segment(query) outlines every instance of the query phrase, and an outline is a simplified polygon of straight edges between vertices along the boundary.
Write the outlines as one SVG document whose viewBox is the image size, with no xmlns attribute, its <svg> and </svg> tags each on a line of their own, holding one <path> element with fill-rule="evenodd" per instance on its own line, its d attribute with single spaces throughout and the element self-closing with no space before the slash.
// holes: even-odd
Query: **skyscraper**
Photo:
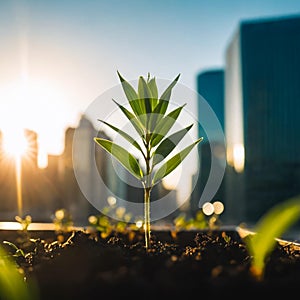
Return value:
<svg viewBox="0 0 300 300">
<path fill-rule="evenodd" d="M 198 136 L 204 138 L 198 147 L 199 155 L 199 174 L 195 174 L 193 179 L 195 187 L 191 197 L 191 206 L 192 214 L 199 209 L 199 201 L 207 183 L 212 166 L 212 157 L 214 157 L 217 162 L 216 167 L 224 161 L 225 152 L 223 131 L 224 127 L 224 70 L 220 69 L 211 69 L 199 73 L 197 77 L 197 83 L 198 101 L 197 105 L 198 113 Z M 224 198 L 223 186 L 217 188 L 214 198 L 220 200 Z M 209 107 L 210 114 L 215 115 L 213 119 L 209 119 L 207 112 Z M 219 123 L 221 127 L 215 126 L 215 121 Z"/>
<path fill-rule="evenodd" d="M 105 186 L 98 181 L 99 172 L 106 183 L 107 179 L 106 165 L 107 155 L 105 151 L 95 146 L 93 139 L 95 136 L 108 138 L 103 132 L 97 132 L 92 123 L 84 114 L 80 119 L 78 127 L 74 128 L 71 127 L 66 130 L 65 141 L 65 147 L 62 156 L 64 166 L 63 169 L 62 183 L 64 187 L 64 208 L 68 209 L 72 216 L 74 221 L 78 224 L 85 224 L 89 215 L 100 212 L 95 208 L 97 204 L 106 200 L 108 196 Z"/>
<path fill-rule="evenodd" d="M 227 208 L 230 212 L 230 218 L 237 222 L 241 221 L 256 222 L 260 216 L 275 204 L 300 193 L 300 142 L 299 135 L 300 125 L 299 121 L 300 107 L 300 16 L 285 17 L 244 21 L 240 23 L 226 50 L 225 95 L 225 130 L 227 146 L 227 160 L 230 167 L 226 175 Z"/>
<path fill-rule="evenodd" d="M 204 98 L 209 104 L 213 110 L 217 117 L 223 129 L 224 129 L 224 69 L 210 69 L 199 73 L 197 77 L 197 90 L 198 94 Z M 198 106 L 198 110 L 199 120 L 201 121 L 202 112 L 200 104 Z M 199 136 L 202 136 L 201 128 L 199 128 Z"/>
</svg>

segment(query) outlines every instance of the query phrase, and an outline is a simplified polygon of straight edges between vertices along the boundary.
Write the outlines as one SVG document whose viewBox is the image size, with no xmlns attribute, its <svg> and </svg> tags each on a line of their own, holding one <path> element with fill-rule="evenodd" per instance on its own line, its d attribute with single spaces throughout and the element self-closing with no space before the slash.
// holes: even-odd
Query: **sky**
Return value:
<svg viewBox="0 0 300 300">
<path fill-rule="evenodd" d="M 65 129 L 70 126 L 77 126 L 79 118 L 95 99 L 118 84 L 117 69 L 128 80 L 135 80 L 141 75 L 146 76 L 148 72 L 160 79 L 171 80 L 181 73 L 180 83 L 192 90 L 196 90 L 196 77 L 198 73 L 210 69 L 223 68 L 226 48 L 240 21 L 250 19 L 274 17 L 300 13 L 300 0 L 276 0 L 254 1 L 234 0 L 221 1 L 211 0 L 186 1 L 174 0 L 128 1 L 64 0 L 39 1 L 35 0 L 0 0 L 0 129 L 22 127 L 32 129 L 38 133 L 41 152 L 52 154 L 60 154 L 63 150 Z M 187 107 L 192 111 L 196 111 L 196 99 L 189 99 Z"/>
</svg>

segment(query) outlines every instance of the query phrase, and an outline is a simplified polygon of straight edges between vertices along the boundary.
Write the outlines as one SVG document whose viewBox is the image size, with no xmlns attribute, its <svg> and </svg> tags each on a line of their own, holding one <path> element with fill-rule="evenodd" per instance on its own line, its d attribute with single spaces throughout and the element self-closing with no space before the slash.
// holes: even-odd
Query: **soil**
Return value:
<svg viewBox="0 0 300 300">
<path fill-rule="evenodd" d="M 300 283 L 300 249 L 293 243 L 278 243 L 266 262 L 265 278 L 260 282 L 254 279 L 249 272 L 250 262 L 250 257 L 245 246 L 244 240 L 235 230 L 195 231 L 183 231 L 172 235 L 170 231 L 152 231 L 151 250 L 145 252 L 143 232 L 127 234 L 115 233 L 105 238 L 100 237 L 99 232 L 88 232 L 84 230 L 75 230 L 68 232 L 30 232 L 28 237 L 19 232 L 2 230 L 0 234 L 0 241 L 6 240 L 12 242 L 23 250 L 25 254 L 14 258 L 19 266 L 24 270 L 24 278 L 35 282 L 38 289 L 39 299 L 95 299 L 106 296 L 111 299 L 122 297 L 130 297 L 146 299 L 190 297 L 197 298 L 208 296 L 213 299 L 224 297 L 251 297 L 277 295 L 281 294 L 286 297 L 299 289 Z M 7 251 L 15 255 L 15 249 L 8 245 L 4 245 Z"/>
</svg>

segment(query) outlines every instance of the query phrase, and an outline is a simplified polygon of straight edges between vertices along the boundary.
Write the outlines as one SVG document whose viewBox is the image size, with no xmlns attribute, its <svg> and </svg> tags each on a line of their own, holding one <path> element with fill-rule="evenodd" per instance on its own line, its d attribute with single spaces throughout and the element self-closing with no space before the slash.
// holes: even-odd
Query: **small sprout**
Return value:
<svg viewBox="0 0 300 300">
<path fill-rule="evenodd" d="M 125 233 L 126 231 L 127 224 L 124 222 L 120 221 L 116 224 L 115 228 L 117 232 Z"/>
<path fill-rule="evenodd" d="M 200 210 L 196 212 L 195 218 L 187 218 L 185 213 L 180 213 L 174 220 L 175 230 L 172 231 L 171 234 L 173 238 L 176 238 L 177 234 L 178 231 L 182 230 L 201 229 L 199 230 L 204 229 L 208 227 L 208 224 L 206 220 L 205 216 L 201 210 Z"/>
<path fill-rule="evenodd" d="M 20 257 L 20 256 L 25 258 L 25 254 L 23 250 L 17 247 L 14 243 L 7 241 L 3 241 L 3 244 L 7 245 L 13 249 L 15 251 L 13 255 L 15 257 Z"/>
<path fill-rule="evenodd" d="M 202 209 L 203 213 L 207 216 L 211 216 L 210 217 L 208 221 L 208 225 L 211 230 L 215 229 L 219 227 L 219 215 L 223 213 L 224 209 L 224 207 L 223 203 L 219 201 L 215 201 L 214 203 L 207 202 L 203 204 Z"/>
<path fill-rule="evenodd" d="M 196 212 L 196 216 L 195 217 L 196 221 L 201 221 L 205 220 L 205 217 L 202 211 L 200 210 L 199 210 Z"/>
<path fill-rule="evenodd" d="M 295 197 L 276 205 L 268 211 L 262 217 L 256 225 L 254 231 L 255 233 L 251 236 L 246 236 L 245 242 L 251 257 L 251 267 L 250 269 L 251 273 L 256 279 L 261 280 L 264 278 L 264 273 L 267 259 L 275 248 L 277 241 L 285 231 L 299 219 L 300 215 L 300 197 Z"/>
<path fill-rule="evenodd" d="M 180 213 L 174 220 L 174 222 L 176 229 L 180 229 L 185 227 L 186 221 L 186 217 L 185 213 Z"/>
<path fill-rule="evenodd" d="M 130 227 L 126 224 L 130 222 L 132 217 L 131 214 L 127 213 L 125 207 L 117 207 L 116 205 L 112 205 L 104 208 L 103 213 L 96 216 L 93 215 L 88 218 L 88 221 L 93 231 L 99 231 L 102 238 L 107 238 L 112 232 L 116 232 L 124 234 L 131 234 L 129 229 L 134 230 L 138 229 L 134 222 Z M 108 214 L 113 217 L 108 217 L 107 214 Z"/>
<path fill-rule="evenodd" d="M 26 232 L 27 232 L 29 226 L 32 222 L 32 219 L 30 215 L 26 215 L 24 219 L 19 216 L 15 216 L 15 220 L 19 223 L 20 223 L 21 226 L 23 231 Z"/>
<path fill-rule="evenodd" d="M 222 237 L 227 244 L 229 244 L 231 240 L 231 237 L 230 236 L 226 234 L 227 233 L 223 231 L 222 233 Z"/>
<path fill-rule="evenodd" d="M 217 219 L 216 215 L 212 215 L 209 219 L 208 221 L 209 227 L 211 230 L 218 228 L 217 223 L 218 217 Z"/>
<path fill-rule="evenodd" d="M 195 219 L 193 223 L 195 228 L 198 229 L 204 229 L 208 227 L 208 224 L 204 214 L 202 210 L 198 210 L 196 213 Z"/>
<path fill-rule="evenodd" d="M 112 227 L 110 221 L 108 217 L 104 215 L 100 215 L 102 216 L 99 216 L 98 225 L 103 228 L 107 228 Z"/>
<path fill-rule="evenodd" d="M 65 209 L 59 209 L 55 211 L 54 216 L 53 222 L 56 228 L 56 231 L 69 231 L 72 226 L 73 226 L 73 222 L 71 214 Z"/>
</svg>

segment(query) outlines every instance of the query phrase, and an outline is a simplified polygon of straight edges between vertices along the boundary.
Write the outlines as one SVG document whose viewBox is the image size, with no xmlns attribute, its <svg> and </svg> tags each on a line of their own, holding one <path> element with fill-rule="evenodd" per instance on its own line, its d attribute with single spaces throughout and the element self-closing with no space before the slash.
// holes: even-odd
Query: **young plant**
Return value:
<svg viewBox="0 0 300 300">
<path fill-rule="evenodd" d="M 137 137 L 133 137 L 129 134 L 103 120 L 99 120 L 119 134 L 128 142 L 133 145 L 142 156 L 144 161 L 144 166 L 138 161 L 134 155 L 119 145 L 109 140 L 96 137 L 94 138 L 95 142 L 118 160 L 131 174 L 141 181 L 144 191 L 144 221 L 145 243 L 146 250 L 150 249 L 150 197 L 152 188 L 165 177 L 178 167 L 184 159 L 190 152 L 203 138 L 200 138 L 167 160 L 166 159 L 191 128 L 193 124 L 174 133 L 168 135 L 185 105 L 183 105 L 169 112 L 167 111 L 173 87 L 176 85 L 180 75 L 177 76 L 159 97 L 155 77 L 151 78 L 149 73 L 147 79 L 141 76 L 139 78 L 137 92 L 117 71 L 124 92 L 131 108 L 131 111 L 126 108 L 114 100 L 115 103 L 128 119 L 136 131 Z"/>
<path fill-rule="evenodd" d="M 28 228 L 31 223 L 32 223 L 32 219 L 30 215 L 26 215 L 24 219 L 19 216 L 16 216 L 15 219 L 21 226 L 22 227 L 22 231 L 25 233 L 29 232 L 28 231 Z"/>
<path fill-rule="evenodd" d="M 26 300 L 31 300 L 38 299 L 38 296 L 35 284 L 32 282 L 26 282 L 23 275 L 19 270 L 17 265 L 14 260 L 10 257 L 9 253 L 0 245 L 0 264 L 1 268 L 0 277 L 0 299 L 15 300 L 23 299 Z M 18 254 L 16 250 L 16 255 L 22 255 L 22 252 L 18 252 Z M 11 243 L 15 247 L 19 250 L 15 245 Z"/>
<path fill-rule="evenodd" d="M 295 223 L 300 216 L 300 197 L 290 199 L 282 203 L 276 205 L 265 214 L 256 225 L 254 229 L 254 234 L 249 236 L 245 239 L 248 250 L 251 256 L 251 264 L 250 271 L 254 278 L 261 280 L 264 278 L 264 272 L 267 259 L 275 247 L 278 240 L 286 230 Z"/>
<path fill-rule="evenodd" d="M 21 243 L 26 243 L 29 241 L 30 237 L 30 235 L 28 229 L 29 225 L 32 223 L 32 219 L 30 215 L 27 215 L 23 218 L 22 218 L 19 216 L 15 216 L 15 220 L 21 225 L 21 230 L 19 231 L 20 237 L 19 235 L 18 241 Z"/>
<path fill-rule="evenodd" d="M 67 209 L 61 208 L 62 209 L 57 209 L 54 214 L 53 223 L 55 226 L 55 231 L 58 232 L 67 232 L 71 230 L 74 224 L 73 222 L 73 218 L 71 214 Z"/>
</svg>

